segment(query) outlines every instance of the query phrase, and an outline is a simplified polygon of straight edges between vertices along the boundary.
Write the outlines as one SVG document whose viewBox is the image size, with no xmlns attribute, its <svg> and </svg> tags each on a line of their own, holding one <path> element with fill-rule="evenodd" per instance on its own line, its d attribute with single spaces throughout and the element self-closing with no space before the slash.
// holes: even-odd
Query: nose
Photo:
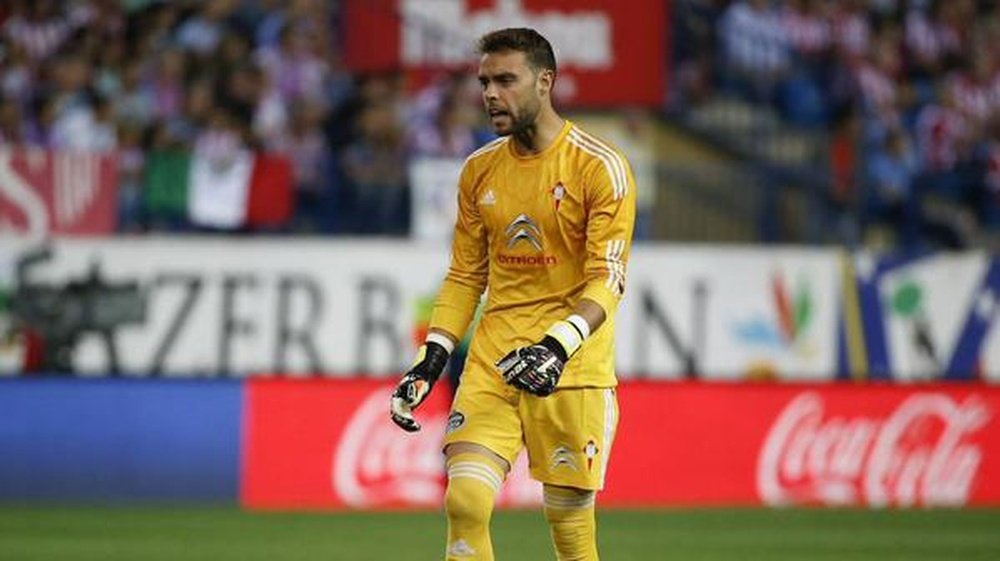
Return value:
<svg viewBox="0 0 1000 561">
<path fill-rule="evenodd" d="M 499 98 L 496 86 L 491 82 L 484 87 L 483 92 L 483 98 L 487 101 L 497 100 Z"/>
</svg>

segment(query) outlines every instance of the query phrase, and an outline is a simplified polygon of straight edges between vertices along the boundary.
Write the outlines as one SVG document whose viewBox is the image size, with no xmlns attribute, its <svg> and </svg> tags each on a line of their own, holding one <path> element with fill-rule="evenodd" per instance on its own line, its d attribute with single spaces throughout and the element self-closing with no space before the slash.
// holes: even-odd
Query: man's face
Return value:
<svg viewBox="0 0 1000 561">
<path fill-rule="evenodd" d="M 482 89 L 484 105 L 495 133 L 502 136 L 513 134 L 532 126 L 537 118 L 541 108 L 542 97 L 548 86 L 549 72 L 543 71 L 536 74 L 528 63 L 525 54 L 519 51 L 505 51 L 494 53 L 487 53 L 482 56 L 478 76 Z"/>
</svg>

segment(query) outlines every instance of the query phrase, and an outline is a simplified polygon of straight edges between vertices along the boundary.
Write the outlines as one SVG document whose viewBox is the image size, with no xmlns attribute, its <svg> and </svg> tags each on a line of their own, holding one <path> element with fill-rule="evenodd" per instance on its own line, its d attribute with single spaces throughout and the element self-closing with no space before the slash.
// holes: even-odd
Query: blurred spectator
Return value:
<svg viewBox="0 0 1000 561">
<path fill-rule="evenodd" d="M 843 0 L 834 3 L 836 7 L 833 12 L 832 19 L 833 41 L 838 54 L 849 66 L 869 53 L 871 33 L 871 26 L 865 4 L 865 0 Z"/>
<path fill-rule="evenodd" d="M 176 34 L 176 42 L 178 46 L 201 57 L 208 58 L 214 54 L 227 30 L 226 19 L 232 12 L 236 5 L 236 0 L 206 0 L 195 15 L 186 19 L 178 28 Z"/>
<path fill-rule="evenodd" d="M 243 130 L 238 121 L 229 110 L 220 106 L 216 106 L 211 110 L 207 124 L 203 131 L 198 135 L 194 145 L 194 152 L 197 157 L 206 159 L 212 168 L 221 169 L 228 168 L 246 147 L 246 138 Z"/>
<path fill-rule="evenodd" d="M 822 0 L 795 0 L 790 2 L 782 14 L 782 22 L 788 36 L 788 40 L 796 55 L 808 63 L 816 61 L 825 57 L 831 46 L 833 39 L 829 18 L 830 4 Z"/>
<path fill-rule="evenodd" d="M 905 133 L 898 129 L 892 129 L 888 133 L 881 149 L 870 158 L 868 171 L 871 188 L 867 200 L 867 213 L 869 224 L 888 226 L 893 234 L 900 236 L 902 245 L 910 247 L 916 246 L 918 230 L 917 202 L 913 190 L 913 180 L 918 170 L 916 156 Z"/>
<path fill-rule="evenodd" d="M 829 21 L 829 5 L 821 0 L 797 0 L 789 4 L 782 14 L 782 19 L 795 62 L 795 68 L 789 71 L 788 76 L 779 89 L 779 102 L 782 113 L 790 122 L 806 126 L 821 126 L 828 122 L 829 101 L 827 93 L 823 91 L 823 85 L 830 80 L 832 70 L 829 58 L 832 42 L 832 33 Z"/>
<path fill-rule="evenodd" d="M 260 49 L 257 54 L 257 61 L 267 74 L 270 82 L 286 101 L 302 97 L 316 102 L 322 100 L 325 93 L 324 83 L 328 76 L 327 64 L 319 54 L 320 38 L 314 22 L 290 22 L 282 30 L 280 42 L 276 46 Z"/>
<path fill-rule="evenodd" d="M 185 95 L 188 62 L 186 53 L 181 50 L 174 48 L 161 52 L 154 64 L 151 75 L 147 77 L 146 87 L 152 94 L 154 105 L 154 111 L 157 118 L 164 119 L 169 119 L 176 116 L 182 111 Z"/>
<path fill-rule="evenodd" d="M 41 95 L 36 98 L 32 106 L 31 111 L 34 117 L 30 124 L 28 136 L 28 143 L 35 146 L 47 148 L 53 148 L 52 135 L 52 129 L 58 113 L 55 97 L 51 95 Z"/>
<path fill-rule="evenodd" d="M 932 78 L 944 70 L 947 61 L 961 53 L 962 41 L 960 29 L 962 12 L 960 2 L 939 0 L 934 0 L 929 10 L 920 9 L 912 5 L 905 16 L 905 47 L 910 59 L 910 70 L 912 76 L 922 79 Z"/>
<path fill-rule="evenodd" d="M 368 105 L 360 116 L 360 136 L 344 150 L 342 163 L 347 179 L 353 210 L 353 222 L 350 227 L 352 232 L 364 234 L 382 233 L 393 235 L 405 235 L 409 228 L 408 187 L 406 179 L 406 150 L 394 105 L 383 102 Z"/>
<path fill-rule="evenodd" d="M 324 109 L 320 104 L 303 100 L 293 105 L 290 127 L 286 133 L 272 138 L 267 147 L 271 150 L 283 154 L 291 160 L 293 168 L 293 180 L 296 203 L 295 219 L 292 225 L 293 231 L 304 233 L 329 232 L 334 229 L 337 216 L 335 186 L 330 176 L 329 147 L 321 127 L 324 117 Z"/>
<path fill-rule="evenodd" d="M 20 105 L 15 101 L 9 98 L 4 97 L 0 97 L 0 145 L 18 145 L 26 143 L 28 139 L 27 125 L 24 121 Z"/>
<path fill-rule="evenodd" d="M 787 35 L 778 12 L 772 8 L 769 0 L 741 0 L 733 3 L 724 14 L 720 22 L 720 32 L 726 63 L 727 76 L 731 86 L 750 95 L 755 99 L 763 101 L 773 100 L 774 89 L 790 68 L 789 45 Z"/>
<path fill-rule="evenodd" d="M 478 112 L 461 98 L 461 92 L 453 90 L 444 94 L 443 98 L 426 125 L 411 127 L 411 148 L 415 156 L 464 158 L 482 144 L 481 139 L 476 134 L 475 128 Z"/>
<path fill-rule="evenodd" d="M 250 63 L 244 63 L 230 69 L 220 77 L 218 92 L 218 103 L 226 107 L 239 122 L 243 126 L 250 128 L 260 102 L 263 79 L 263 73 L 254 65 Z"/>
<path fill-rule="evenodd" d="M 119 172 L 120 176 L 119 197 L 118 230 L 122 232 L 133 233 L 142 231 L 144 220 L 142 208 L 142 189 L 145 160 L 145 156 L 142 146 L 142 139 L 141 128 L 132 122 L 121 126 L 118 134 L 120 143 L 119 152 Z"/>
<path fill-rule="evenodd" d="M 989 49 L 981 48 L 975 50 L 972 54 L 967 69 L 960 71 L 949 77 L 948 81 L 950 89 L 949 94 L 954 97 L 957 108 L 969 121 L 972 126 L 982 128 L 997 108 L 994 89 L 997 83 L 997 67 L 995 57 Z"/>
<path fill-rule="evenodd" d="M 35 85 L 33 71 L 26 52 L 23 47 L 16 43 L 8 43 L 6 48 L 0 54 L 0 94 L 10 99 L 23 101 L 30 99 L 32 90 Z"/>
<path fill-rule="evenodd" d="M 932 103 L 925 106 L 919 111 L 916 121 L 915 132 L 923 169 L 926 173 L 948 173 L 967 155 L 968 143 L 971 134 L 965 117 L 958 109 L 954 90 L 943 87 L 939 103 Z"/>
<path fill-rule="evenodd" d="M 199 136 L 209 123 L 214 109 L 217 105 L 213 83 L 205 78 L 193 81 L 188 85 L 183 102 L 183 109 L 173 117 L 162 121 L 163 140 L 172 147 L 179 148 L 190 148 L 194 146 Z"/>
<path fill-rule="evenodd" d="M 54 0 L 34 0 L 30 1 L 14 1 L 11 6 L 12 14 L 3 25 L 3 35 L 12 43 L 22 48 L 33 61 L 41 61 L 53 55 L 80 25 L 87 24 L 92 15 L 87 8 L 87 3 L 65 3 Z"/>
<path fill-rule="evenodd" d="M 674 28 L 673 32 L 675 39 L 672 47 L 675 88 L 668 92 L 668 107 L 675 108 L 685 104 L 694 105 L 706 100 L 712 94 L 713 62 L 716 56 L 715 33 L 712 23 L 717 17 L 719 8 L 716 2 L 709 0 L 680 0 L 673 3 Z"/>
<path fill-rule="evenodd" d="M 836 239 L 853 246 L 860 242 L 861 234 L 858 219 L 860 198 L 863 175 L 859 163 L 861 158 L 860 149 L 862 142 L 862 125 L 860 112 L 854 105 L 848 105 L 833 120 L 833 127 L 831 132 L 830 155 L 832 182 L 832 189 L 829 195 L 830 209 L 833 216 Z"/>
<path fill-rule="evenodd" d="M 265 48 L 275 47 L 280 41 L 283 31 L 290 22 L 301 21 L 326 21 L 326 6 L 337 4 L 328 0 L 290 0 L 286 1 L 266 0 L 262 2 L 266 7 L 264 17 L 260 19 L 255 31 L 256 44 L 260 47 Z"/>
<path fill-rule="evenodd" d="M 116 118 L 121 122 L 132 124 L 142 127 L 150 124 L 155 117 L 156 102 L 151 89 L 144 87 L 142 79 L 143 63 L 137 60 L 132 60 L 125 63 L 121 73 L 121 82 L 115 105 Z"/>
<path fill-rule="evenodd" d="M 99 96 L 94 98 L 92 103 L 88 105 L 81 104 L 63 113 L 54 124 L 52 133 L 53 147 L 63 149 L 98 152 L 108 152 L 117 149 L 117 132 L 110 100 Z"/>
<path fill-rule="evenodd" d="M 856 69 L 856 79 L 862 105 L 869 117 L 883 129 L 896 126 L 901 118 L 901 94 L 898 79 L 901 72 L 901 63 L 896 45 L 897 34 L 895 28 L 886 28 L 873 44 L 870 56 L 866 59 L 858 62 Z"/>
<path fill-rule="evenodd" d="M 980 219 L 983 223 L 994 228 L 1000 227 L 1000 119 L 993 119 L 989 139 L 985 144 L 983 148 L 982 180 L 983 184 L 982 195 Z"/>
</svg>

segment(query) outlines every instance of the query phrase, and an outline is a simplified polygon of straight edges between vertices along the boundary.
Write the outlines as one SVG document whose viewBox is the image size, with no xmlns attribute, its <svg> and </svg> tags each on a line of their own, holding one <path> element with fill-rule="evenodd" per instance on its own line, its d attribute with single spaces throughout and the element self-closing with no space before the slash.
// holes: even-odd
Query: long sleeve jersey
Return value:
<svg viewBox="0 0 1000 561">
<path fill-rule="evenodd" d="M 450 267 L 435 304 L 430 327 L 440 329 L 460 339 L 468 328 L 484 290 L 487 294 L 486 305 L 470 346 L 470 359 L 492 365 L 512 349 L 539 341 L 552 323 L 570 315 L 582 297 L 601 305 L 607 318 L 566 365 L 559 387 L 610 387 L 616 384 L 614 365 L 614 329 L 616 310 L 625 290 L 626 271 L 634 225 L 636 193 L 634 177 L 626 159 L 619 150 L 567 121 L 556 140 L 542 152 L 528 156 L 518 155 L 509 136 L 488 143 L 467 158 L 459 180 L 458 207 Z"/>
</svg>

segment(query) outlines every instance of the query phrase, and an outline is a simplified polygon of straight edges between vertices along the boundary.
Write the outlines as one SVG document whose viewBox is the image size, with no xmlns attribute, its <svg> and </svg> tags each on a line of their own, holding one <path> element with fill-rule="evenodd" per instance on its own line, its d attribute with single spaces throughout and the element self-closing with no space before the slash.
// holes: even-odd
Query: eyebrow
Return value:
<svg viewBox="0 0 1000 561">
<path fill-rule="evenodd" d="M 495 80 L 508 79 L 513 79 L 517 78 L 517 74 L 509 71 L 504 71 L 496 74 L 492 76 L 485 74 L 479 74 L 478 77 L 479 81 L 482 82 L 487 81 L 491 79 Z"/>
</svg>

